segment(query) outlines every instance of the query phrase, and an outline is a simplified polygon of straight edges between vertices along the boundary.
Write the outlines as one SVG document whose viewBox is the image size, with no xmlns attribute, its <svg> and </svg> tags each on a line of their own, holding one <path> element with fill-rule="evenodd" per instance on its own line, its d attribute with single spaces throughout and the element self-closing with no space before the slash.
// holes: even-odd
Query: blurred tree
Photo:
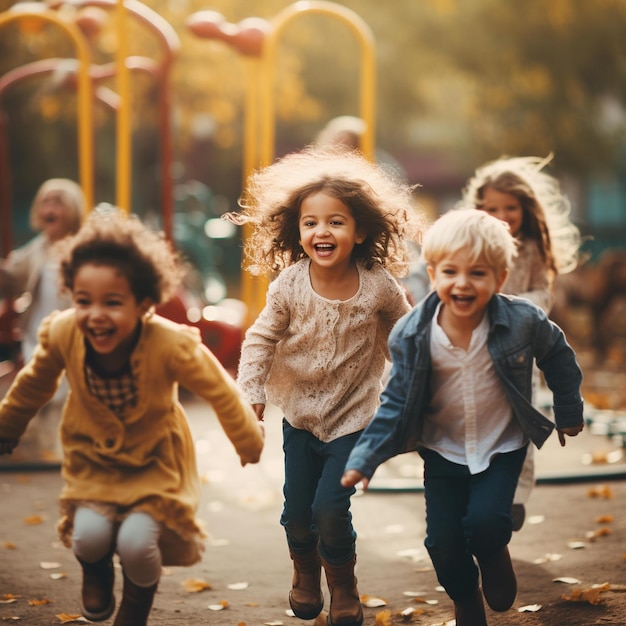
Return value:
<svg viewBox="0 0 626 626">
<path fill-rule="evenodd" d="M 443 155 L 464 176 L 478 163 L 505 154 L 544 154 L 554 150 L 559 171 L 575 174 L 614 170 L 624 141 L 626 81 L 626 3 L 622 0 L 526 0 L 522 3 L 482 0 L 395 0 L 392 4 L 371 0 L 346 0 L 339 2 L 359 14 L 372 28 L 377 44 L 378 72 L 378 142 L 401 159 L 416 155 Z M 183 42 L 172 74 L 175 148 L 182 164 L 176 169 L 182 179 L 191 171 L 214 191 L 235 201 L 241 185 L 242 123 L 245 72 L 242 59 L 223 42 L 198 39 L 184 25 L 192 13 L 209 8 L 222 13 L 233 24 L 251 16 L 270 19 L 291 3 L 285 0 L 213 0 L 208 8 L 204 0 L 146 0 L 146 4 L 171 23 Z M 309 142 L 331 116 L 356 113 L 356 45 L 346 27 L 319 16 L 294 22 L 284 38 L 277 78 L 279 154 Z M 62 162 L 72 163 L 67 136 L 73 132 L 73 107 L 70 96 L 58 87 L 58 76 L 14 94 L 4 102 L 11 119 L 12 160 L 19 186 L 33 185 L 33 170 L 41 180 Z M 40 56 L 71 56 L 69 43 L 48 28 L 11 27 L 0 32 L 0 74 Z M 158 132 L 153 85 L 143 77 L 134 82 L 134 118 L 144 146 L 150 146 L 148 134 Z M 111 158 L 112 116 L 101 105 L 98 109 L 99 190 L 107 196 L 115 175 Z M 130 53 L 153 57 L 161 54 L 157 41 L 142 27 L 131 28 Z M 114 30 L 109 24 L 93 40 L 95 63 L 111 61 L 116 47 Z M 0 0 L 0 11 L 14 4 L 11 0 Z M 142 152 L 145 157 L 159 154 L 148 148 Z"/>
</svg>

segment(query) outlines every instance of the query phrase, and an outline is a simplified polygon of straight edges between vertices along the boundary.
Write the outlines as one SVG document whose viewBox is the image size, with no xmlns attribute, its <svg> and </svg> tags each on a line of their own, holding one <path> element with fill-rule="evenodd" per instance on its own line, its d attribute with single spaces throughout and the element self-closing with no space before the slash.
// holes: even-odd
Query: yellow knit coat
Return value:
<svg viewBox="0 0 626 626">
<path fill-rule="evenodd" d="M 243 464 L 258 462 L 263 445 L 263 436 L 252 408 L 243 399 L 235 383 L 216 358 L 202 343 L 198 329 L 177 324 L 156 315 L 144 318 L 139 340 L 131 356 L 131 366 L 137 382 L 137 406 L 128 411 L 122 420 L 88 391 L 84 374 L 86 348 L 83 335 L 76 326 L 74 309 L 51 314 L 41 325 L 38 347 L 32 359 L 20 372 L 0 406 L 0 437 L 19 438 L 37 412 L 53 395 L 61 375 L 65 371 L 70 387 L 61 422 L 64 486 L 60 497 L 62 517 L 59 523 L 59 535 L 66 546 L 70 547 L 75 506 L 82 501 L 101 503 L 105 511 L 114 508 L 117 512 L 115 521 L 120 521 L 130 509 L 146 511 L 162 525 L 160 545 L 164 565 L 190 565 L 201 559 L 203 527 L 195 517 L 200 495 L 194 445 L 183 408 L 178 399 L 178 384 L 210 402 Z"/>
</svg>

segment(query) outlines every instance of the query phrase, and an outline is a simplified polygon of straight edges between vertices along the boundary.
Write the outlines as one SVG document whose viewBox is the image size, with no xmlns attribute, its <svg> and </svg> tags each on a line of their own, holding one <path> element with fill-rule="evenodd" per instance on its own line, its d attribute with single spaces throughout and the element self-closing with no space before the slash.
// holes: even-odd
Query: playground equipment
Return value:
<svg viewBox="0 0 626 626">
<path fill-rule="evenodd" d="M 369 27 L 356 13 L 341 5 L 325 1 L 299 1 L 285 8 L 269 21 L 258 18 L 248 18 L 237 24 L 228 23 L 220 13 L 213 11 L 200 11 L 191 15 L 187 23 L 191 31 L 199 37 L 220 40 L 233 47 L 245 58 L 246 66 L 243 172 L 243 185 L 253 170 L 271 163 L 274 157 L 276 123 L 275 70 L 278 54 L 278 45 L 286 29 L 297 19 L 313 14 L 322 15 L 335 19 L 348 26 L 357 39 L 360 50 L 360 68 L 359 115 L 366 125 L 362 140 L 362 150 L 369 158 L 373 158 L 375 129 L 375 47 L 373 35 Z M 246 326 L 252 323 L 264 306 L 267 278 L 252 277 L 246 272 L 242 273 L 242 297 L 248 308 Z M 248 227 L 244 225 L 244 239 L 248 234 Z"/>
</svg>

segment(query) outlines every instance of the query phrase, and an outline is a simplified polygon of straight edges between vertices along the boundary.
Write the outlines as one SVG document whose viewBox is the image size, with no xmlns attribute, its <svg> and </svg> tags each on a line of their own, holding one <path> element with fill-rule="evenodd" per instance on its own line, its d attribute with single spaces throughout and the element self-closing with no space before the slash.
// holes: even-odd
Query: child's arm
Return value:
<svg viewBox="0 0 626 626">
<path fill-rule="evenodd" d="M 560 443 L 565 446 L 565 436 L 577 436 L 584 428 L 583 399 L 581 394 L 582 372 L 577 362 L 575 352 L 567 342 L 563 331 L 540 311 L 538 311 L 537 333 L 535 340 L 536 349 L 535 356 L 537 365 L 543 373 L 547 384 L 553 395 L 553 410 Z"/>
</svg>

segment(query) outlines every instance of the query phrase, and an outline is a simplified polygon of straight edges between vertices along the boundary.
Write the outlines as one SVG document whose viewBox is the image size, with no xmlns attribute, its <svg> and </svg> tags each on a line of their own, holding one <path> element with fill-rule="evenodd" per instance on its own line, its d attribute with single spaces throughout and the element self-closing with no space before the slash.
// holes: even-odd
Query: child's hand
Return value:
<svg viewBox="0 0 626 626">
<path fill-rule="evenodd" d="M 369 484 L 369 479 L 362 474 L 356 470 L 350 469 L 345 471 L 341 479 L 342 486 L 347 487 L 352 487 L 360 482 L 362 483 L 363 491 L 366 491 Z"/>
<path fill-rule="evenodd" d="M 264 415 L 265 405 L 263 404 L 253 404 L 252 406 L 254 411 L 257 416 L 257 418 L 260 422 L 264 421 Z"/>
<path fill-rule="evenodd" d="M 584 425 L 582 423 L 581 425 L 559 429 L 558 434 L 560 444 L 563 448 L 566 444 L 565 435 L 572 437 L 577 436 L 583 429 Z"/>
<path fill-rule="evenodd" d="M 0 438 L 0 455 L 7 454 L 11 454 L 14 449 L 18 444 L 19 440 L 15 438 Z"/>
</svg>

